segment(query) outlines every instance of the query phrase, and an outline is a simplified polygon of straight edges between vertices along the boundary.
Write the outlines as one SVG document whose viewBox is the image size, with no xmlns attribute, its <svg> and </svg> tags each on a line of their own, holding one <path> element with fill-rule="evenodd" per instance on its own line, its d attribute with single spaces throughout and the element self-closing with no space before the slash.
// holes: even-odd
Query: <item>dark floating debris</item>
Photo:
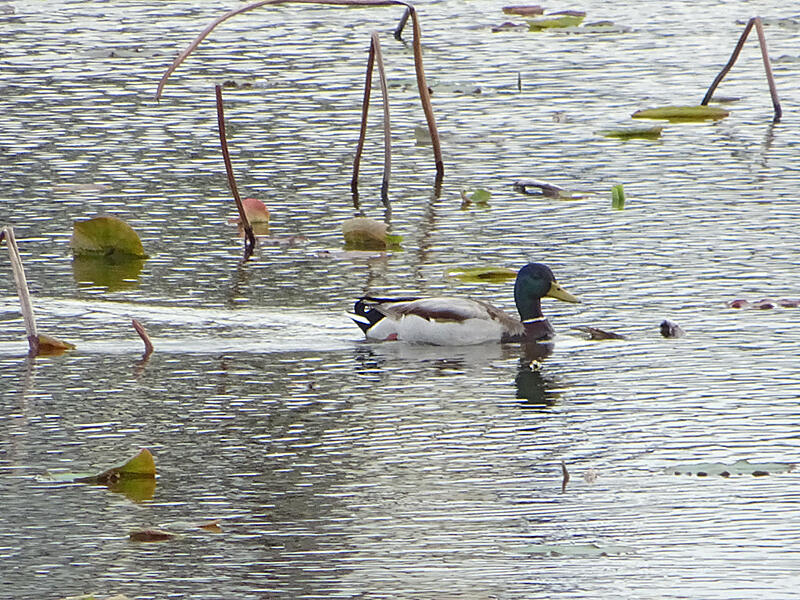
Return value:
<svg viewBox="0 0 800 600">
<path fill-rule="evenodd" d="M 745 299 L 736 299 L 726 303 L 726 307 L 737 309 L 753 309 L 766 310 L 778 307 L 785 308 L 795 308 L 800 307 L 800 299 L 795 299 L 783 298 L 776 300 L 767 298 L 763 298 L 752 302 Z"/>
<path fill-rule="evenodd" d="M 595 327 L 587 326 L 574 326 L 571 328 L 580 331 L 589 335 L 589 340 L 627 339 L 623 335 L 603 330 Z"/>
<path fill-rule="evenodd" d="M 660 325 L 660 331 L 662 336 L 666 338 L 677 338 L 685 336 L 685 331 L 677 324 L 668 320 L 663 320 Z"/>
<path fill-rule="evenodd" d="M 722 463 L 700 463 L 679 465 L 666 470 L 676 475 L 694 475 L 700 477 L 719 476 L 727 479 L 733 475 L 750 475 L 754 477 L 762 477 L 774 474 L 793 472 L 795 463 L 751 463 L 747 460 L 740 460 L 730 465 Z"/>
</svg>

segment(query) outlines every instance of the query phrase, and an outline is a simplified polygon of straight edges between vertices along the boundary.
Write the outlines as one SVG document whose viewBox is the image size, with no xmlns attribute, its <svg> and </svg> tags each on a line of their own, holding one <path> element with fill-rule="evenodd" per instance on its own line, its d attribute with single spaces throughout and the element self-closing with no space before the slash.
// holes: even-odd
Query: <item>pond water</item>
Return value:
<svg viewBox="0 0 800 600">
<path fill-rule="evenodd" d="M 157 82 L 171 60 L 206 25 L 237 2 L 15 1 L 2 5 L 0 225 L 14 225 L 41 330 L 78 346 L 59 357 L 30 359 L 5 249 L 0 262 L 0 576 L 0 597 L 29 598 L 124 594 L 132 598 L 789 598 L 800 585 L 798 450 L 800 309 L 734 310 L 725 305 L 734 298 L 798 298 L 800 17 L 782 2 L 593 1 L 545 8 L 586 10 L 587 22 L 614 21 L 611 32 L 491 32 L 507 19 L 500 1 L 420 2 L 426 70 L 444 151 L 445 179 L 437 191 L 431 147 L 414 140 L 424 118 L 414 86 L 409 30 L 404 44 L 391 37 L 403 10 L 284 6 L 260 9 L 225 22 L 172 77 L 160 102 L 153 101 Z M 559 333 L 554 352 L 539 369 L 528 369 L 517 346 L 442 348 L 366 343 L 344 313 L 361 293 L 450 293 L 483 297 L 513 312 L 511 283 L 472 284 L 447 276 L 454 267 L 518 267 L 530 260 L 546 262 L 581 305 L 545 301 L 545 312 Z M 361 209 L 403 237 L 401 252 L 361 255 L 342 253 L 341 223 L 355 213 L 349 188 L 369 33 L 379 30 L 389 77 L 393 146 L 391 212 L 381 205 L 382 141 L 378 105 L 374 104 L 361 175 Z M 633 110 L 667 104 L 697 104 L 728 58 L 749 16 L 762 15 L 785 117 L 775 125 L 755 33 L 716 94 L 735 98 L 731 116 L 719 122 L 666 124 L 661 139 L 620 141 L 599 136 L 598 130 L 629 125 Z M 151 258 L 109 279 L 74 264 L 68 247 L 73 221 L 104 213 L 122 217 L 138 231 Z M 253 260 L 244 263 L 217 135 L 213 85 L 224 81 L 229 143 L 241 193 L 263 199 L 271 210 L 270 238 L 260 241 Z M 135 500 L 102 487 L 62 483 L 58 474 L 104 470 L 144 448 L 153 451 L 159 475 L 153 498 Z M 525 178 L 545 179 L 581 196 L 569 201 L 520 194 L 512 183 Z M 128 533 L 145 526 L 177 531 L 181 537 L 164 543 L 132 542 Z M 580 324 L 624 333 L 626 340 L 589 342 L 570 328 Z M 157 349 L 146 361 L 130 319 L 144 323 Z M 462 209 L 460 191 L 491 191 L 489 206 Z M 687 336 L 664 340 L 657 329 L 665 317 L 681 325 Z M 612 210 L 610 189 L 625 185 L 626 210 Z M 219 519 L 219 533 L 196 526 Z M 572 477 L 562 490 L 562 462 Z"/>
</svg>

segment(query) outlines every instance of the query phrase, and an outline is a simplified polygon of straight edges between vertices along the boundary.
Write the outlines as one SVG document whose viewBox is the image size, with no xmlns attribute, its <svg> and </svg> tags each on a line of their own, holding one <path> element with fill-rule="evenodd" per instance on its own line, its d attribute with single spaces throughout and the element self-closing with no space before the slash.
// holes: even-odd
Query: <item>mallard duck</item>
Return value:
<svg viewBox="0 0 800 600">
<path fill-rule="evenodd" d="M 484 301 L 457 297 L 418 297 L 384 298 L 365 296 L 357 300 L 351 318 L 363 331 L 367 339 L 384 341 L 393 340 L 440 345 L 469 345 L 490 342 L 532 342 L 550 340 L 556 333 L 541 311 L 541 298 L 547 296 L 577 304 L 578 299 L 558 284 L 550 268 L 541 263 L 530 263 L 519 269 L 514 286 L 514 297 L 520 320 Z"/>
</svg>

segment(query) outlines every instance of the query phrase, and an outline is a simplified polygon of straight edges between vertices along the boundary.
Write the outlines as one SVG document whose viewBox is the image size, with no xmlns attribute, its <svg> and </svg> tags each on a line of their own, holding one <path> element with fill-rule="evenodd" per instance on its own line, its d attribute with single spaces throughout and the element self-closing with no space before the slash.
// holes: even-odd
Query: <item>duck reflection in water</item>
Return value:
<svg viewBox="0 0 800 600">
<path fill-rule="evenodd" d="M 553 352 L 554 346 L 553 342 L 535 342 L 531 343 L 522 343 L 521 348 L 521 355 L 517 372 L 514 382 L 516 389 L 516 397 L 526 401 L 522 406 L 537 408 L 552 406 L 557 400 L 558 395 L 554 390 L 554 382 L 543 374 L 540 367 L 544 360 Z"/>
</svg>

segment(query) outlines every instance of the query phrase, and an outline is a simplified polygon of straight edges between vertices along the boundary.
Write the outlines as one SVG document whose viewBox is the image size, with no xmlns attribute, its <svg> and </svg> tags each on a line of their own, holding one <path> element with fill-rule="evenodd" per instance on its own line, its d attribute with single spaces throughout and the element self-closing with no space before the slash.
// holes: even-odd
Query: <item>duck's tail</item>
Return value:
<svg viewBox="0 0 800 600">
<path fill-rule="evenodd" d="M 348 315 L 364 333 L 366 336 L 372 327 L 384 318 L 384 313 L 379 310 L 378 306 L 382 304 L 390 304 L 395 302 L 412 301 L 418 299 L 417 297 L 399 297 L 389 298 L 383 297 L 363 296 L 358 299 L 354 305 L 353 313 L 348 313 Z"/>
</svg>

